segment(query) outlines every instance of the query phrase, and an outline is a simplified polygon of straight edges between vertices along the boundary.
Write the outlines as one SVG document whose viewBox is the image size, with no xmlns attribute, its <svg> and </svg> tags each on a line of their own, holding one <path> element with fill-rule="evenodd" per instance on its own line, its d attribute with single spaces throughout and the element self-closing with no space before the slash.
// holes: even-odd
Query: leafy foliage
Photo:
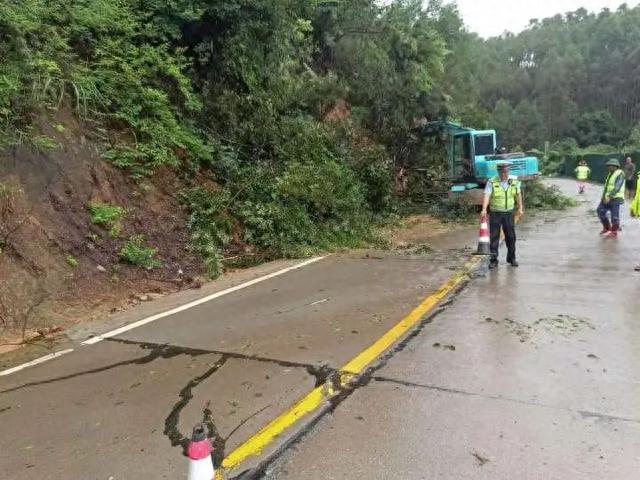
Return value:
<svg viewBox="0 0 640 480">
<path fill-rule="evenodd" d="M 415 122 L 449 117 L 477 127 L 497 127 L 503 143 L 541 149 L 547 139 L 546 160 L 552 165 L 557 142 L 570 136 L 580 143 L 638 143 L 630 128 L 638 123 L 637 73 L 634 68 L 640 34 L 637 8 L 594 15 L 582 11 L 535 23 L 520 35 L 484 41 L 467 32 L 454 3 L 415 0 L 327 2 L 301 0 L 7 0 L 0 5 L 0 146 L 26 138 L 42 151 L 58 146 L 53 139 L 38 134 L 33 121 L 42 111 L 71 108 L 100 145 L 103 157 L 136 178 L 152 175 L 159 166 L 171 167 L 190 186 L 181 196 L 189 215 L 190 245 L 203 259 L 212 278 L 222 271 L 222 251 L 246 242 L 273 256 L 307 255 L 317 250 L 359 245 L 370 238 L 372 223 L 394 210 L 393 179 L 398 172 L 410 169 L 409 197 L 460 215 L 467 206 L 442 204 L 448 180 L 448 169 L 437 160 L 444 145 L 414 138 Z M 135 264 L 154 267 L 156 251 L 134 236 L 122 247 L 121 258 Z M 113 238 L 121 236 L 118 220 L 126 213 L 119 206 L 91 205 L 91 222 L 108 227 Z M 64 133 L 62 124 L 52 128 Z"/>
<path fill-rule="evenodd" d="M 533 208 L 541 210 L 561 210 L 578 205 L 575 200 L 562 194 L 558 187 L 546 185 L 537 179 L 537 181 L 527 182 L 523 191 L 525 205 L 529 208 Z"/>
<path fill-rule="evenodd" d="M 26 0 L 3 2 L 0 6 L 0 55 L 3 59 L 0 69 L 0 129 L 9 139 L 12 126 L 25 124 L 31 111 L 43 105 L 55 108 L 65 102 L 73 105 L 79 116 L 96 120 L 129 133 L 127 141 L 115 138 L 107 156 L 120 166 L 177 164 L 183 151 L 198 160 L 207 160 L 211 154 L 202 137 L 191 125 L 188 115 L 200 109 L 201 105 L 191 88 L 191 82 L 185 74 L 186 60 L 181 49 L 172 47 L 162 31 L 154 32 L 153 25 L 149 25 L 144 2 L 97 0 L 85 0 L 69 3 L 62 0 Z"/>
<path fill-rule="evenodd" d="M 49 150 L 57 149 L 60 145 L 53 139 L 45 135 L 39 135 L 31 138 L 31 142 L 34 148 L 41 152 L 45 152 Z"/>
<path fill-rule="evenodd" d="M 113 205 L 101 203 L 93 203 L 88 206 L 91 223 L 104 226 L 113 224 L 122 218 L 126 212 L 124 208 Z"/>
<path fill-rule="evenodd" d="M 210 278 L 217 278 L 222 272 L 222 249 L 232 240 L 232 222 L 227 213 L 227 205 L 229 200 L 228 191 L 212 192 L 200 187 L 185 191 L 182 195 L 183 202 L 190 211 L 188 226 L 191 232 L 191 248 L 203 258 Z"/>
<path fill-rule="evenodd" d="M 465 82 L 468 87 L 463 95 L 453 89 L 449 107 L 453 117 L 465 118 L 464 110 L 470 106 L 474 112 L 480 111 L 489 116 L 489 124 L 498 127 L 502 143 L 510 147 L 520 144 L 526 148 L 541 147 L 545 141 L 556 142 L 568 137 L 575 138 L 581 148 L 596 144 L 618 145 L 628 137 L 632 127 L 640 121 L 640 104 L 638 68 L 640 61 L 640 7 L 630 8 L 623 4 L 617 11 L 606 9 L 593 14 L 583 8 L 550 18 L 532 20 L 528 28 L 518 35 L 506 34 L 500 37 L 483 40 L 472 34 L 458 34 L 459 41 L 452 44 L 454 53 L 447 62 L 447 81 L 455 86 Z M 460 79 L 460 64 L 466 65 L 464 80 Z"/>
<path fill-rule="evenodd" d="M 68 253 L 65 257 L 67 264 L 73 268 L 77 268 L 79 266 L 79 262 L 78 261 L 73 255 L 69 254 Z"/>
<path fill-rule="evenodd" d="M 156 259 L 157 249 L 147 246 L 144 236 L 140 235 L 136 235 L 129 238 L 123 245 L 119 253 L 120 258 L 133 265 L 143 267 L 147 269 L 152 269 L 160 266 L 160 262 Z"/>
<path fill-rule="evenodd" d="M 293 162 L 280 168 L 278 173 L 264 169 L 246 169 L 241 172 L 240 182 L 249 188 L 240 193 L 233 207 L 244 228 L 244 239 L 279 256 L 292 256 L 307 255 L 319 249 L 359 244 L 362 238 L 367 236 L 371 222 L 365 206 L 365 197 L 353 171 L 346 165 L 327 155 L 314 163 Z M 274 172 L 277 180 L 272 183 L 267 181 Z"/>
</svg>

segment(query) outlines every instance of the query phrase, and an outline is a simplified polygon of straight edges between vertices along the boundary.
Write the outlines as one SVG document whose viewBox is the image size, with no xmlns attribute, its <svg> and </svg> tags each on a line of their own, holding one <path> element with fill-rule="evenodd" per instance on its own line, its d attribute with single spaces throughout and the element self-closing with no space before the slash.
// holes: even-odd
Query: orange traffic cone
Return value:
<svg viewBox="0 0 640 480">
<path fill-rule="evenodd" d="M 189 459 L 189 465 L 188 480 L 213 480 L 215 477 L 215 472 L 211 455 L 212 451 L 212 446 L 210 441 L 207 437 L 205 426 L 201 424 L 194 427 L 192 438 L 189 443 L 187 449 L 187 455 Z"/>
<path fill-rule="evenodd" d="M 490 255 L 490 243 L 489 230 L 486 216 L 482 216 L 481 220 L 479 234 L 478 248 L 476 254 L 479 255 Z"/>
</svg>

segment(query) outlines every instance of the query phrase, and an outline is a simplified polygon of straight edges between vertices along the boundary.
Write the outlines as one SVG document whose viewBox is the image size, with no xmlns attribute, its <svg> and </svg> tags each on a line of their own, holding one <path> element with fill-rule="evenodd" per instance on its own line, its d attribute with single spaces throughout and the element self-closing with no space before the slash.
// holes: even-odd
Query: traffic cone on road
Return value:
<svg viewBox="0 0 640 480">
<path fill-rule="evenodd" d="M 481 218 L 479 234 L 478 248 L 476 254 L 479 255 L 490 255 L 490 241 L 488 224 L 486 215 Z"/>
<path fill-rule="evenodd" d="M 192 438 L 189 443 L 187 449 L 187 455 L 189 459 L 189 465 L 188 480 L 213 480 L 215 477 L 215 472 L 211 455 L 212 451 L 212 446 L 210 441 L 207 437 L 206 429 L 204 425 L 200 424 L 194 428 Z"/>
</svg>

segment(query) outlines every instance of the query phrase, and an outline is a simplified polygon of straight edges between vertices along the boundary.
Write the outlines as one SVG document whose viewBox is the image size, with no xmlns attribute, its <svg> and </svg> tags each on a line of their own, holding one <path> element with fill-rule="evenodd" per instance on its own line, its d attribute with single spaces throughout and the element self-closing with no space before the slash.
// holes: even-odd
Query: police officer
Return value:
<svg viewBox="0 0 640 480">
<path fill-rule="evenodd" d="M 610 159 L 606 163 L 609 173 L 606 179 L 602 198 L 599 206 L 597 210 L 598 216 L 603 226 L 603 229 L 600 234 L 612 238 L 616 238 L 620 227 L 620 211 L 625 199 L 625 174 L 621 167 L 619 160 L 615 159 Z M 611 220 L 607 217 L 610 212 Z"/>
<path fill-rule="evenodd" d="M 516 242 L 515 219 L 514 213 L 517 206 L 520 217 L 524 214 L 524 208 L 522 197 L 520 181 L 509 174 L 510 163 L 500 163 L 498 167 L 498 176 L 491 178 L 486 185 L 482 209 L 482 216 L 486 217 L 489 208 L 490 246 L 491 256 L 489 266 L 492 270 L 499 265 L 498 257 L 501 229 L 504 233 L 506 246 L 508 250 L 507 261 L 513 267 L 520 266 L 516 259 Z"/>
</svg>

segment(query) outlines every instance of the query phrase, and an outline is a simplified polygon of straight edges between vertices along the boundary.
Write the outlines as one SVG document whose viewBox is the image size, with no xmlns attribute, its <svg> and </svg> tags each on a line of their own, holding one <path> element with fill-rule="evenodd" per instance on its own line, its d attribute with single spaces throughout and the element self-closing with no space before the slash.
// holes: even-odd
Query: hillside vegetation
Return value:
<svg viewBox="0 0 640 480">
<path fill-rule="evenodd" d="M 542 149 L 546 141 L 577 147 L 595 143 L 632 144 L 638 140 L 640 8 L 590 14 L 583 10 L 534 23 L 525 33 L 485 41 L 466 31 L 455 5 L 439 1 L 401 0 L 383 3 L 372 0 L 331 1 L 297 0 L 7 0 L 0 3 L 0 275 L 4 283 L 0 295 L 0 322 L 4 328 L 24 327 L 32 316 L 49 325 L 62 317 L 109 310 L 114 303 L 100 300 L 87 307 L 67 308 L 82 295 L 93 298 L 196 284 L 200 275 L 215 277 L 225 269 L 269 258 L 310 255 L 315 251 L 362 245 L 372 239 L 372 226 L 396 210 L 399 202 L 418 198 L 434 211 L 450 217 L 453 211 L 446 203 L 447 172 L 437 140 L 424 141 L 413 134 L 416 123 L 446 118 L 477 127 L 497 127 L 505 145 Z M 402 201 L 395 193 L 406 183 L 409 191 Z M 65 308 L 54 308 L 59 298 L 66 300 Z"/>
<path fill-rule="evenodd" d="M 5 327 L 25 326 L 31 316 L 49 324 L 74 309 L 55 310 L 52 302 L 60 298 L 99 297 L 106 292 L 164 289 L 168 285 L 190 285 L 201 272 L 212 277 L 245 258 L 307 255 L 317 250 L 362 245 L 371 235 L 371 225 L 392 209 L 394 166 L 409 160 L 413 119 L 424 116 L 434 85 L 444 81 L 448 32 L 461 33 L 456 11 L 436 4 L 426 10 L 417 0 L 380 7 L 373 1 L 331 2 L 280 0 L 171 1 L 161 0 L 11 0 L 0 3 L 0 141 L 5 151 L 0 168 L 2 215 L 0 272 L 7 281 L 0 295 L 0 319 Z M 92 315 L 104 306 L 97 303 L 88 308 Z"/>
<path fill-rule="evenodd" d="M 103 158 L 141 180 L 162 166 L 170 166 L 189 182 L 198 174 L 210 180 L 209 189 L 198 182 L 178 193 L 190 213 L 188 224 L 193 234 L 191 246 L 206 258 L 211 274 L 220 270 L 219 253 L 234 237 L 234 226 L 240 225 L 242 240 L 279 255 L 293 255 L 333 245 L 350 245 L 362 239 L 374 214 L 385 212 L 390 207 L 393 160 L 406 154 L 409 131 L 415 117 L 423 116 L 429 93 L 443 74 L 446 57 L 447 14 L 458 20 L 452 10 L 437 6 L 424 10 L 418 2 L 401 2 L 382 9 L 370 1 L 348 2 L 348 6 L 334 2 L 245 0 L 233 1 L 85 0 L 81 1 L 31 0 L 4 2 L 0 9 L 0 52 L 4 61 L 0 71 L 0 110 L 3 142 L 7 145 L 21 143 L 45 151 L 57 148 L 56 140 L 33 128 L 32 116 L 44 108 L 54 109 L 69 104 L 99 148 Z M 348 105 L 349 122 L 329 123 L 336 105 Z"/>
</svg>

